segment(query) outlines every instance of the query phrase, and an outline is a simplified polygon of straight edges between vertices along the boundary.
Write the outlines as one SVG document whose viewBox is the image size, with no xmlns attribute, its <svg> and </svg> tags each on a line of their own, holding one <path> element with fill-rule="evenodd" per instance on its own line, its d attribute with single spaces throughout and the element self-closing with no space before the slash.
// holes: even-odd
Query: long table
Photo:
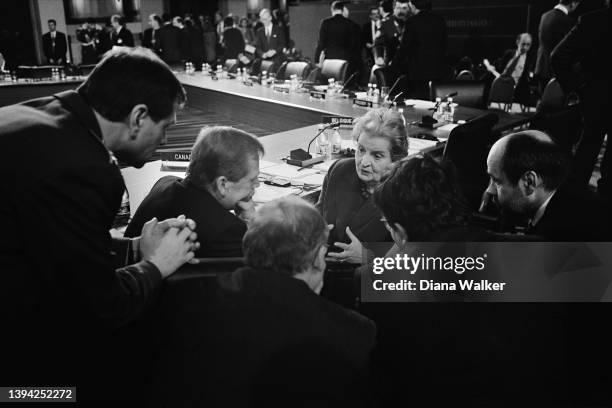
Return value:
<svg viewBox="0 0 612 408">
<path fill-rule="evenodd" d="M 177 74 L 185 88 L 188 96 L 188 105 L 197 108 L 236 118 L 238 121 L 276 132 L 280 132 L 320 123 L 321 115 L 345 116 L 358 117 L 364 115 L 369 109 L 354 105 L 352 100 L 338 96 L 321 100 L 311 98 L 308 92 L 297 92 L 285 93 L 275 91 L 272 87 L 259 85 L 248 86 L 236 79 L 222 79 L 214 80 L 209 76 L 198 73 L 193 75 Z M 495 112 L 500 119 L 492 131 L 501 132 L 529 123 L 531 115 L 510 113 L 500 110 L 484 110 L 459 106 L 456 110 L 455 121 L 468 121 L 489 111 Z M 404 115 L 408 123 L 418 122 L 424 115 L 432 115 L 430 110 L 405 106 Z M 445 136 L 448 132 L 433 130 L 426 130 L 414 125 L 408 125 L 408 134 L 429 133 L 439 138 Z"/>
</svg>

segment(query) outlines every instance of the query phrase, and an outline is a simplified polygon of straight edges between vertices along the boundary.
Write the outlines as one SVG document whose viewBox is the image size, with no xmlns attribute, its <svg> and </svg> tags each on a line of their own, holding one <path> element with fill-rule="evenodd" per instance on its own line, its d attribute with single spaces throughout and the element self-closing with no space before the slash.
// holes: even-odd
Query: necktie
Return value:
<svg viewBox="0 0 612 408">
<path fill-rule="evenodd" d="M 513 73 L 516 68 L 517 65 L 520 57 L 520 54 L 514 56 L 512 60 L 510 60 L 510 61 L 504 70 L 502 74 L 502 76 L 512 76 Z"/>
</svg>

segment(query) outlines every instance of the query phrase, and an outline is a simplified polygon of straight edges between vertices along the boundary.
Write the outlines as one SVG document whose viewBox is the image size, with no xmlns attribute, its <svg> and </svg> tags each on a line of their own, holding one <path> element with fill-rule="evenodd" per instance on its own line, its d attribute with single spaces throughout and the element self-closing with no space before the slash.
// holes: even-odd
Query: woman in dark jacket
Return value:
<svg viewBox="0 0 612 408">
<path fill-rule="evenodd" d="M 396 162 L 407 155 L 408 147 L 408 139 L 402 117 L 398 112 L 384 109 L 370 111 L 356 121 L 353 131 L 353 137 L 357 145 L 355 158 L 339 160 L 331 166 L 325 179 L 317 206 L 328 224 L 332 224 L 333 228 L 330 232 L 329 240 L 336 248 L 332 247 L 328 256 L 338 260 L 361 264 L 364 246 L 369 242 L 391 242 L 391 237 L 381 220 L 381 214 L 374 204 L 372 194 L 390 172 Z"/>
</svg>

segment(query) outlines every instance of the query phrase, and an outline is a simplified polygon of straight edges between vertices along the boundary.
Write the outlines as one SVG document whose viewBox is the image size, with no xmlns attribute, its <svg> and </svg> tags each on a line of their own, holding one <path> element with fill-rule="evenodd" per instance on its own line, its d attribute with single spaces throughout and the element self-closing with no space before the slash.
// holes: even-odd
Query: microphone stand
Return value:
<svg viewBox="0 0 612 408">
<path fill-rule="evenodd" d="M 324 161 L 324 157 L 319 157 L 313 158 L 309 152 L 312 144 L 324 131 L 330 128 L 336 128 L 340 126 L 340 123 L 331 123 L 326 125 L 321 129 L 317 133 L 308 143 L 307 152 L 302 149 L 297 149 L 290 151 L 290 157 L 286 161 L 287 164 L 293 165 L 301 167 L 305 167 L 310 166 L 316 163 Z"/>
</svg>

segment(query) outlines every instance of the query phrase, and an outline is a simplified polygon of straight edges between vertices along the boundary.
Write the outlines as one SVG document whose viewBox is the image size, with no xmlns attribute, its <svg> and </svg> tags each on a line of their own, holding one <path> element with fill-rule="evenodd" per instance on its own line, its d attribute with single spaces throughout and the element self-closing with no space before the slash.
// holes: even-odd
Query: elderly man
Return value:
<svg viewBox="0 0 612 408">
<path fill-rule="evenodd" d="M 181 301 L 189 311 L 190 327 L 182 329 L 183 333 L 166 330 L 169 337 L 165 355 L 160 359 L 152 393 L 156 405 L 180 405 L 187 402 L 191 405 L 228 407 L 253 406 L 366 406 L 360 399 L 367 388 L 356 381 L 366 367 L 375 343 L 376 329 L 373 321 L 318 296 L 322 288 L 326 261 L 328 226 L 312 205 L 296 197 L 274 200 L 262 206 L 249 224 L 243 243 L 246 266 L 232 273 L 220 275 L 216 281 L 201 281 L 200 287 L 212 289 L 205 295 L 192 283 L 183 289 Z"/>
<path fill-rule="evenodd" d="M 189 167 L 185 179 L 172 176 L 163 177 L 154 186 L 149 194 L 140 205 L 126 231 L 126 236 L 137 235 L 146 221 L 154 217 L 161 219 L 167 218 L 166 214 L 184 214 L 195 221 L 197 225 L 197 232 L 201 246 L 196 253 L 196 257 L 230 257 L 242 255 L 242 239 L 246 229 L 246 224 L 254 214 L 254 204 L 252 200 L 255 190 L 259 185 L 259 160 L 265 150 L 255 136 L 231 127 L 211 127 L 202 129 L 192 149 Z"/>
<path fill-rule="evenodd" d="M 9 154 L 1 171 L 3 200 L 0 204 L 0 220 L 9 233 L 0 236 L 0 269 L 3 273 L 1 311 L 9 315 L 1 319 L 13 329 L 2 336 L 10 355 L 4 359 L 0 382 L 20 384 L 73 384 L 80 388 L 79 402 L 96 401 L 100 396 L 94 389 L 112 380 L 123 370 L 112 343 L 111 330 L 135 321 L 157 300 L 163 280 L 191 258 L 196 248 L 193 221 L 177 219 L 159 223 L 155 219 L 145 224 L 137 239 L 118 241 L 112 240 L 109 230 L 120 205 L 125 187 L 116 159 L 139 168 L 147 161 L 164 138 L 166 128 L 174 123 L 177 108 L 185 99 L 184 90 L 167 66 L 148 49 L 122 48 L 108 53 L 78 89 L 0 109 L 0 141 Z M 27 152 L 31 159 L 24 168 L 20 152 Z M 131 350 L 134 356 L 142 346 L 138 346 Z"/>
<path fill-rule="evenodd" d="M 487 59 L 483 60 L 483 63 L 489 72 L 496 78 L 501 76 L 512 78 L 515 84 L 514 93 L 514 102 L 529 106 L 533 104 L 533 99 L 531 95 L 530 82 L 535 62 L 534 54 L 530 52 L 533 41 L 531 34 L 527 33 L 522 33 L 517 36 L 515 49 L 508 49 L 501 58 L 497 60 L 495 66 L 491 65 Z"/>
<path fill-rule="evenodd" d="M 263 25 L 263 27 L 258 28 L 255 34 L 255 38 L 256 56 L 264 60 L 272 60 L 276 69 L 278 69 L 279 65 L 284 59 L 283 49 L 286 47 L 287 43 L 284 32 L 281 28 L 273 24 L 272 16 L 269 9 L 263 8 L 259 14 L 260 20 Z"/>
<path fill-rule="evenodd" d="M 130 30 L 126 28 L 124 18 L 119 15 L 113 15 L 111 18 L 111 26 L 114 28 L 110 35 L 111 46 L 119 46 L 134 47 L 134 41 L 133 36 Z"/>
<path fill-rule="evenodd" d="M 540 236 L 551 241 L 591 241 L 610 240 L 610 223 L 605 214 L 603 203 L 594 198 L 589 198 L 586 193 L 573 190 L 570 185 L 564 183 L 569 170 L 569 162 L 565 154 L 548 135 L 542 132 L 530 130 L 505 136 L 496 142 L 491 149 L 487 161 L 487 170 L 491 181 L 486 193 L 493 195 L 502 210 L 524 216 L 528 221 L 527 233 Z"/>
</svg>

